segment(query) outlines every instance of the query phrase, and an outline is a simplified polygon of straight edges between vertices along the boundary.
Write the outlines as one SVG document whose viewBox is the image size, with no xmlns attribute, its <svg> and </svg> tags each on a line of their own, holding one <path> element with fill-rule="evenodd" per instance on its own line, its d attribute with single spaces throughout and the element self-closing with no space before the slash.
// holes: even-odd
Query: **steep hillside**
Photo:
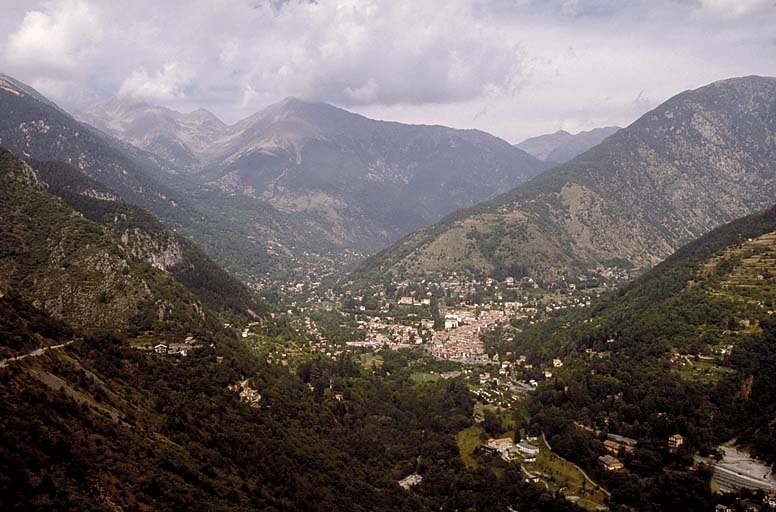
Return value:
<svg viewBox="0 0 776 512">
<path fill-rule="evenodd" d="M 189 241 L 163 225 L 153 215 L 142 209 L 125 203 L 112 192 L 67 164 L 56 162 L 33 162 L 34 168 L 48 187 L 49 192 L 61 198 L 72 208 L 89 219 L 109 227 L 115 235 L 134 257 L 173 275 L 177 281 L 195 293 L 201 301 L 212 308 L 248 317 L 255 317 L 265 310 L 265 305 L 260 303 L 247 287 L 228 274 L 211 260 Z"/>
<path fill-rule="evenodd" d="M 471 423 L 472 401 L 462 381 L 412 384 L 407 371 L 397 367 L 391 374 L 362 373 L 351 359 L 310 361 L 307 379 L 259 360 L 233 337 L 221 335 L 208 345 L 184 357 L 146 353 L 113 336 L 84 337 L 71 344 L 0 365 L 0 501 L 6 510 L 46 509 L 79 510 L 305 511 L 312 510 L 397 511 L 528 509 L 532 505 L 544 510 L 581 511 L 564 498 L 525 482 L 517 468 L 506 469 L 501 476 L 485 470 L 469 471 L 461 463 L 453 432 Z M 43 338 L 71 336 L 50 327 L 51 321 L 26 302 L 0 300 L 0 318 L 30 319 L 25 326 L 30 335 Z M 423 481 L 408 492 L 397 481 L 414 471 L 423 473 Z M 259 394 L 257 401 L 246 402 L 239 392 L 243 385 Z M 343 400 L 334 399 L 330 384 L 342 390 Z M 5 352 L 6 338 L 0 338 L 0 353 Z"/>
<path fill-rule="evenodd" d="M 142 161 L 133 157 L 107 138 L 89 127 L 78 122 L 54 104 L 29 87 L 5 75 L 0 76 L 0 145 L 21 157 L 49 161 L 60 161 L 67 162 L 116 192 L 127 201 L 144 207 L 156 213 L 172 215 L 176 205 L 173 191 L 159 182 L 153 175 L 157 172 L 150 160 Z"/>
<path fill-rule="evenodd" d="M 776 188 L 776 78 L 748 77 L 726 80 L 677 95 L 589 151 L 494 200 L 467 211 L 456 212 L 434 226 L 411 235 L 363 264 L 361 273 L 412 275 L 442 271 L 469 271 L 474 273 L 524 275 L 550 280 L 586 273 L 598 267 L 645 267 L 655 264 L 682 245 L 723 223 L 771 204 Z"/>
<path fill-rule="evenodd" d="M 496 342 L 499 351 L 526 354 L 533 365 L 550 366 L 552 358 L 560 358 L 564 363 L 531 399 L 532 422 L 544 431 L 555 449 L 603 478 L 603 484 L 612 490 L 615 500 L 639 510 L 706 510 L 708 505 L 697 499 L 704 493 L 689 490 L 708 488 L 695 480 L 704 473 L 691 471 L 693 453 L 710 454 L 718 444 L 734 439 L 738 445 L 770 464 L 776 464 L 776 371 L 776 206 L 726 225 L 685 246 L 636 281 L 594 305 L 592 310 L 562 314 L 546 323 L 532 325 L 520 321 L 515 337 Z M 595 431 L 622 435 L 638 440 L 634 453 L 619 453 L 628 471 L 617 476 L 599 470 L 596 458 L 608 452 L 591 432 Z M 669 450 L 668 437 L 677 433 L 685 438 L 681 450 Z M 667 474 L 674 474 L 674 492 L 660 485 Z"/>
<path fill-rule="evenodd" d="M 31 88 L 4 75 L 0 75 L 0 144 L 18 156 L 43 161 L 59 161 L 68 163 L 116 194 L 126 202 L 148 210 L 167 225 L 180 231 L 194 241 L 221 265 L 251 281 L 267 272 L 286 269 L 302 259 L 302 252 L 315 243 L 317 231 L 298 222 L 264 202 L 252 204 L 249 212 L 244 216 L 241 200 L 188 181 L 181 176 L 170 174 L 174 169 L 171 163 L 111 137 L 77 121 Z M 321 243 L 324 250 L 329 248 L 325 243 Z M 297 245 L 305 249 L 297 251 Z"/>
<path fill-rule="evenodd" d="M 572 134 L 564 130 L 560 130 L 552 134 L 541 135 L 527 139 L 514 145 L 541 160 L 556 163 L 564 163 L 602 142 L 609 136 L 620 130 L 620 127 L 610 126 Z"/>
<path fill-rule="evenodd" d="M 50 187 L 40 173 L 0 148 L 0 287 L 3 292 L 16 290 L 33 303 L 56 317 L 70 321 L 89 329 L 107 329 L 138 333 L 149 329 L 182 333 L 192 330 L 207 330 L 218 323 L 202 303 L 236 314 L 252 315 L 264 311 L 244 287 L 226 275 L 185 240 L 165 229 L 147 213 L 119 202 L 113 193 L 97 187 L 84 176 L 79 182 L 78 172 L 58 164 L 41 165 L 55 178 Z M 50 193 L 61 192 L 65 202 Z"/>
<path fill-rule="evenodd" d="M 36 308 L 22 298 L 18 292 L 12 291 L 0 296 L 0 341 L 0 360 L 27 354 L 45 347 L 55 346 L 67 343 L 75 338 L 75 332 L 70 326 L 61 320 L 56 319 Z M 10 363 L 4 362 L 0 366 Z"/>
</svg>

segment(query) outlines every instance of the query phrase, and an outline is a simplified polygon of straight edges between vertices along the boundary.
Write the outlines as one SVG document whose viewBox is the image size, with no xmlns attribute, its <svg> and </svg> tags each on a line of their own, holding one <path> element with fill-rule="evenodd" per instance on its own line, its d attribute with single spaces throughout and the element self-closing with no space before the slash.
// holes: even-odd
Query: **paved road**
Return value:
<svg viewBox="0 0 776 512">
<path fill-rule="evenodd" d="M 59 349 L 67 346 L 73 343 L 76 340 L 72 340 L 65 343 L 60 344 L 41 348 L 35 350 L 27 354 L 0 360 L 0 368 L 6 367 L 9 363 L 17 361 L 22 360 L 29 357 L 35 357 L 39 356 L 43 354 L 48 350 Z"/>
</svg>

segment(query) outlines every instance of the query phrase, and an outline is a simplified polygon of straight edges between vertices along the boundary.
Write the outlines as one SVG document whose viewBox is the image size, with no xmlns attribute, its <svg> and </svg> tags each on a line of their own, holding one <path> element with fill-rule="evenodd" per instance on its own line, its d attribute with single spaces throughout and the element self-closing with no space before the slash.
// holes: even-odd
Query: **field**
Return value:
<svg viewBox="0 0 776 512">
<path fill-rule="evenodd" d="M 381 356 L 370 353 L 364 353 L 359 356 L 359 361 L 364 368 L 371 368 L 374 364 L 374 366 L 379 367 L 383 365 L 383 360 Z"/>
<path fill-rule="evenodd" d="M 478 466 L 477 462 L 472 455 L 476 448 L 482 444 L 481 437 L 483 433 L 483 429 L 478 425 L 474 425 L 459 432 L 456 436 L 456 440 L 463 463 L 469 470 Z"/>
<path fill-rule="evenodd" d="M 440 379 L 440 375 L 435 373 L 423 372 L 413 372 L 410 376 L 413 382 L 417 383 L 434 382 Z"/>
</svg>

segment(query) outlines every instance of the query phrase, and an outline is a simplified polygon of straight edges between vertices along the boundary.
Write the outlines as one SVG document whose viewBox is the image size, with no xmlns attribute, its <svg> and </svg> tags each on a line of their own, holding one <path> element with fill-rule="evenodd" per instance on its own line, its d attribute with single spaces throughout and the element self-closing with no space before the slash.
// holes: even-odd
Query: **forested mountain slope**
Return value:
<svg viewBox="0 0 776 512">
<path fill-rule="evenodd" d="M 432 227 L 416 232 L 363 264 L 361 277 L 371 271 L 376 275 L 392 274 L 405 276 L 448 271 L 466 271 L 482 274 L 530 275 L 540 279 L 552 280 L 582 274 L 597 267 L 640 267 L 654 265 L 677 248 L 717 226 L 770 204 L 776 196 L 776 78 L 750 77 L 725 80 L 675 96 L 587 152 L 496 199 L 469 210 L 456 212 Z"/>
<path fill-rule="evenodd" d="M 116 196 L 63 164 L 40 164 L 42 173 L 0 148 L 0 234 L 0 290 L 18 292 L 52 315 L 87 328 L 139 332 L 146 330 L 169 330 L 185 334 L 187 328 L 206 330 L 218 323 L 204 304 L 236 315 L 255 316 L 266 311 L 245 288 L 227 275 L 189 243 L 160 225 L 152 216 L 139 209 L 120 202 Z M 63 200 L 50 193 L 61 193 Z"/>
<path fill-rule="evenodd" d="M 710 454 L 716 445 L 734 439 L 737 444 L 771 464 L 776 464 L 776 372 L 776 206 L 719 228 L 684 247 L 636 281 L 598 303 L 591 311 L 563 314 L 547 322 L 533 325 L 517 323 L 521 331 L 514 340 L 495 343 L 499 350 L 527 354 L 536 365 L 548 364 L 551 358 L 562 358 L 564 363 L 531 399 L 532 422 L 546 433 L 554 449 L 603 478 L 618 501 L 641 510 L 665 510 L 658 505 L 661 499 L 680 500 L 683 494 L 695 502 L 687 510 L 704 510 L 703 485 L 690 476 L 691 453 Z M 596 457 L 608 453 L 592 430 L 635 438 L 639 442 L 635 452 L 620 454 L 628 471 L 614 475 L 599 471 Z M 667 437 L 680 433 L 686 440 L 679 452 L 668 450 Z M 671 492 L 660 483 L 671 472 L 681 487 Z"/>
<path fill-rule="evenodd" d="M 113 335 L 84 336 L 73 344 L 0 366 L 0 500 L 5 510 L 49 509 L 108 510 L 289 511 L 320 510 L 391 511 L 530 509 L 569 511 L 579 510 L 564 498 L 523 482 L 519 469 L 512 467 L 499 476 L 486 469 L 469 471 L 462 464 L 453 434 L 471 423 L 472 400 L 464 383 L 459 381 L 413 384 L 405 360 L 387 357 L 381 372 L 362 371 L 347 355 L 334 362 L 329 357 L 311 361 L 295 375 L 284 367 L 260 361 L 232 336 L 223 332 L 212 335 L 212 344 L 183 357 L 142 352 Z M 74 333 L 49 319 L 24 300 L 0 300 L 0 317 L 25 323 L 31 337 L 69 339 Z M 408 492 L 396 482 L 417 470 L 424 480 Z M 241 401 L 239 391 L 244 384 L 259 393 L 257 401 Z M 6 338 L 0 338 L 5 352 Z"/>
</svg>

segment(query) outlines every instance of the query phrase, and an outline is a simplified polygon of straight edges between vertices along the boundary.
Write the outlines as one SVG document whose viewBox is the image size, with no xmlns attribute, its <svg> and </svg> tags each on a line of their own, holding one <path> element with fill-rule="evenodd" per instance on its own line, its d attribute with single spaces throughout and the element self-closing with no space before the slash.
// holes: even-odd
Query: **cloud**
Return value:
<svg viewBox="0 0 776 512">
<path fill-rule="evenodd" d="M 191 78 L 190 74 L 184 71 L 181 67 L 174 63 L 169 63 L 164 65 L 162 69 L 151 75 L 144 69 L 134 70 L 127 79 L 123 81 L 118 90 L 118 96 L 157 101 L 167 101 L 184 96 L 183 89 Z"/>
<path fill-rule="evenodd" d="M 46 3 L 44 11 L 32 10 L 26 13 L 18 29 L 9 36 L 5 50 L 8 61 L 21 67 L 32 68 L 45 68 L 55 72 L 70 72 L 80 64 L 89 59 L 102 35 L 98 14 L 90 5 L 80 0 L 62 0 Z"/>
<path fill-rule="evenodd" d="M 759 15 L 772 15 L 776 9 L 776 1 L 772 0 L 701 0 L 700 5 L 698 9 L 700 13 L 725 18 L 738 18 Z M 772 17 L 770 21 L 774 21 Z"/>
<path fill-rule="evenodd" d="M 489 88 L 508 90 L 520 68 L 521 58 L 518 44 L 506 44 L 500 34 L 472 20 L 467 2 L 450 1 L 442 10 L 434 1 L 410 2 L 289 2 L 279 9 L 264 12 L 274 29 L 254 42 L 250 50 L 256 57 L 249 67 L 248 75 L 252 90 L 274 95 L 279 88 L 290 94 L 313 99 L 326 99 L 348 105 L 368 103 L 440 103 L 460 101 L 476 97 Z M 285 43 L 276 45 L 278 34 Z"/>
<path fill-rule="evenodd" d="M 68 107 L 118 94 L 154 101 L 181 110 L 207 107 L 232 122 L 289 95 L 326 101 L 378 118 L 485 129 L 513 141 L 545 131 L 589 129 L 601 124 L 628 124 L 644 110 L 680 91 L 730 76 L 751 74 L 776 75 L 775 0 L 449 0 L 442 6 L 435 0 L 233 0 L 225 3 L 208 0 L 135 0 L 131 2 L 107 2 L 100 0 L 7 0 L 0 23 L 0 69 L 34 85 Z"/>
</svg>

